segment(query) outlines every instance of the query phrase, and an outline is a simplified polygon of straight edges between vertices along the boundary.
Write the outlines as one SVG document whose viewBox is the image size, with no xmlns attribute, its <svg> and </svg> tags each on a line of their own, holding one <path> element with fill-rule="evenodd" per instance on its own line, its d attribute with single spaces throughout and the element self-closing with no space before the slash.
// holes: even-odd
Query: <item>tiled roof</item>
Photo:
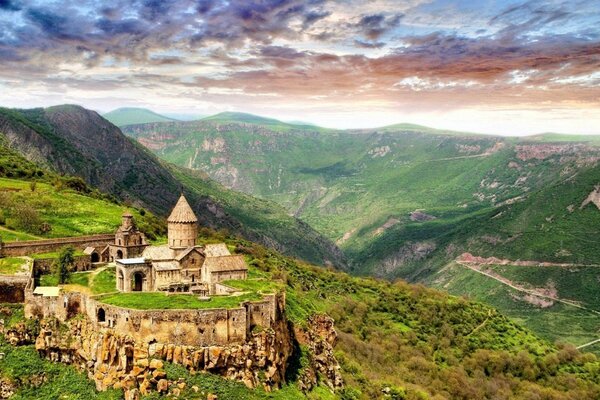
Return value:
<svg viewBox="0 0 600 400">
<path fill-rule="evenodd" d="M 209 244 L 205 245 L 204 250 L 204 254 L 208 257 L 212 257 L 227 256 L 231 255 L 225 243 L 220 243 L 216 244 Z"/>
<path fill-rule="evenodd" d="M 182 194 L 167 220 L 168 222 L 179 223 L 194 223 L 198 221 L 196 216 L 190 206 L 185 197 Z"/>
<path fill-rule="evenodd" d="M 157 271 L 165 271 L 180 270 L 180 266 L 178 262 L 176 261 L 159 261 L 157 262 L 152 262 L 153 268 Z"/>
<path fill-rule="evenodd" d="M 207 257 L 203 265 L 208 269 L 209 272 L 218 272 L 235 271 L 248 270 L 248 267 L 244 259 L 243 255 L 229 255 L 227 256 L 211 257 Z"/>
<path fill-rule="evenodd" d="M 142 257 L 156 261 L 161 260 L 174 260 L 177 253 L 166 244 L 165 245 L 155 246 L 149 246 L 145 248 L 142 254 Z"/>
</svg>

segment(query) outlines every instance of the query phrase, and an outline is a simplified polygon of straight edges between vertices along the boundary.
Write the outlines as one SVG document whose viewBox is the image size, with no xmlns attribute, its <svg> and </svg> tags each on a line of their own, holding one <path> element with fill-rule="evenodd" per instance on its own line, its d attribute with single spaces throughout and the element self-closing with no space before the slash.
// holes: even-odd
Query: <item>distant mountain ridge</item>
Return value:
<svg viewBox="0 0 600 400">
<path fill-rule="evenodd" d="M 167 122 L 176 121 L 176 119 L 162 115 L 148 109 L 142 108 L 127 107 L 125 108 L 119 108 L 102 115 L 103 117 L 115 125 L 120 127 L 128 125 L 145 123 L 156 122 Z"/>
<path fill-rule="evenodd" d="M 124 136 L 119 129 L 96 113 L 78 106 L 67 105 L 41 109 L 20 110 L 12 109 L 0 109 L 0 132 L 6 139 L 9 147 L 21 153 L 29 160 L 58 172 L 81 177 L 89 184 L 115 196 L 120 199 L 148 209 L 159 215 L 165 215 L 176 201 L 180 193 L 184 191 L 202 224 L 218 229 L 226 228 L 250 239 L 312 262 L 344 265 L 343 256 L 333 243 L 320 235 L 306 224 L 287 215 L 283 209 L 275 204 L 228 190 L 202 174 L 162 162 L 148 150 Z"/>
</svg>

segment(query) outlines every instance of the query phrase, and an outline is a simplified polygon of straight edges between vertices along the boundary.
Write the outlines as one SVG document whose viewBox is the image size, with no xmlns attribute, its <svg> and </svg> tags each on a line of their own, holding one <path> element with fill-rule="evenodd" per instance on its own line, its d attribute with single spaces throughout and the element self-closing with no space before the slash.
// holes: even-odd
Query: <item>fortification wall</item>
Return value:
<svg viewBox="0 0 600 400">
<path fill-rule="evenodd" d="M 74 264 L 70 270 L 73 272 L 89 271 L 92 268 L 91 257 L 90 255 L 80 255 L 78 256 L 74 256 Z M 57 260 L 54 258 L 45 258 L 41 259 L 34 259 L 33 265 L 34 271 L 39 274 L 46 274 L 51 272 L 53 263 Z"/>
<path fill-rule="evenodd" d="M 53 316 L 63 322 L 71 318 L 80 312 L 85 314 L 90 322 L 99 330 L 108 329 L 119 334 L 129 335 L 138 343 L 168 343 L 176 345 L 197 346 L 230 345 L 245 343 L 255 325 L 269 329 L 283 311 L 284 298 L 277 300 L 284 295 L 266 295 L 263 300 L 254 302 L 245 302 L 237 308 L 227 309 L 167 310 L 135 310 L 101 303 L 101 298 L 94 298 L 81 293 L 71 292 L 62 293 L 57 297 L 47 297 L 35 296 L 30 289 L 26 294 L 25 317 L 43 318 Z M 282 305 L 280 309 L 276 306 L 278 302 Z"/>
<path fill-rule="evenodd" d="M 114 241 L 114 234 L 102 234 L 95 235 L 61 238 L 26 241 L 18 241 L 0 244 L 0 257 L 15 256 L 23 256 L 37 253 L 54 252 L 67 245 L 71 245 L 77 248 L 94 247 L 101 248 Z"/>
<path fill-rule="evenodd" d="M 2 275 L 0 278 L 0 303 L 23 303 L 25 300 L 25 289 L 27 285 L 29 278 L 28 276 L 10 276 Z"/>
</svg>

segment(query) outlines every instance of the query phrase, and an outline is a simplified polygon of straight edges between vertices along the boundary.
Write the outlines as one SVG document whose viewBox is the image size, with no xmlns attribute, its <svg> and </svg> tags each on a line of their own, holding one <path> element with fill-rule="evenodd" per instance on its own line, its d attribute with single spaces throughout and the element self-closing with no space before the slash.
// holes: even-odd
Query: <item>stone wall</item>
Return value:
<svg viewBox="0 0 600 400">
<path fill-rule="evenodd" d="M 101 303 L 101 297 L 97 298 L 76 292 L 65 292 L 56 297 L 34 296 L 32 290 L 26 290 L 25 316 L 29 318 L 33 317 L 41 319 L 55 317 L 62 323 L 80 312 L 86 315 L 89 321 L 99 329 L 105 328 L 121 334 L 128 334 L 138 342 L 149 343 L 170 343 L 178 345 L 201 346 L 236 344 L 243 343 L 255 327 L 270 328 L 283 312 L 283 306 L 277 307 L 277 303 L 285 304 L 285 295 L 267 295 L 260 301 L 242 303 L 238 308 L 225 309 L 147 310 L 135 310 Z"/>
<path fill-rule="evenodd" d="M 65 246 L 70 245 L 82 249 L 86 247 L 96 247 L 100 249 L 114 241 L 114 234 L 102 234 L 96 235 L 73 237 L 49 239 L 26 241 L 18 241 L 0 244 L 0 257 L 17 256 L 24 256 L 37 253 L 43 253 L 56 251 Z"/>
<path fill-rule="evenodd" d="M 25 300 L 25 289 L 28 283 L 29 277 L 25 276 L 8 276 L 2 275 L 0 278 L 0 303 L 23 303 Z"/>
<path fill-rule="evenodd" d="M 34 259 L 33 264 L 34 271 L 36 271 L 36 277 L 38 273 L 39 274 L 47 274 L 52 272 L 52 266 L 56 259 L 54 258 L 45 258 L 41 259 Z M 71 269 L 72 272 L 78 272 L 87 271 L 92 268 L 91 257 L 90 255 L 81 255 L 77 256 L 74 256 L 74 263 Z"/>
</svg>

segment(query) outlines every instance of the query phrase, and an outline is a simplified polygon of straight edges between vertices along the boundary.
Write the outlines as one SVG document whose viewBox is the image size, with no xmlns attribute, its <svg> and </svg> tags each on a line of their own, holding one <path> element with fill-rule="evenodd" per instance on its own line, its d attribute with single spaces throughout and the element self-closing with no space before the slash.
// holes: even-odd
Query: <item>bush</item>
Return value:
<svg viewBox="0 0 600 400">
<path fill-rule="evenodd" d="M 55 272 L 57 276 L 59 284 L 63 284 L 69 281 L 70 270 L 74 263 L 74 255 L 75 249 L 71 246 L 67 246 L 62 248 L 56 261 L 54 266 Z"/>
</svg>

